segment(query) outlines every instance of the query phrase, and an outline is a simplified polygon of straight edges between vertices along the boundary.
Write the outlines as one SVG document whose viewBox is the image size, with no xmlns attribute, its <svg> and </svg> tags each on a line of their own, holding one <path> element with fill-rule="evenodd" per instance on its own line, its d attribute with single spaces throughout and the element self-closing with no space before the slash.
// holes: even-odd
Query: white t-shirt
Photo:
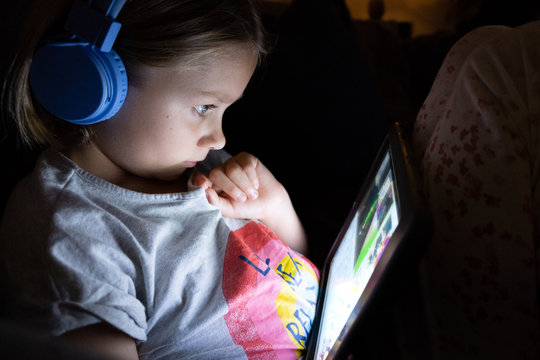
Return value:
<svg viewBox="0 0 540 360">
<path fill-rule="evenodd" d="M 208 203 L 203 188 L 194 188 L 185 193 L 147 194 L 131 191 L 109 183 L 83 170 L 60 153 L 49 149 L 42 154 L 33 172 L 18 184 L 7 205 L 0 231 L 2 261 L 13 292 L 10 312 L 17 318 L 48 334 L 57 335 L 80 327 L 105 321 L 137 340 L 139 356 L 144 359 L 237 359 L 260 356 L 283 359 L 300 357 L 313 321 L 318 290 L 318 271 L 307 259 L 291 250 L 272 232 L 256 221 L 235 220 L 222 217 L 219 210 Z"/>
</svg>

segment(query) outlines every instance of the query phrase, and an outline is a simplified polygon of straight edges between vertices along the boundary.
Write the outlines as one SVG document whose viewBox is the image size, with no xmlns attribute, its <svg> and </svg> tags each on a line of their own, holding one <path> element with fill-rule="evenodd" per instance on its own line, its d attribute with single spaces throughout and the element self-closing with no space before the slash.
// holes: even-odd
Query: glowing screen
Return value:
<svg viewBox="0 0 540 360">
<path fill-rule="evenodd" d="M 360 205 L 343 238 L 340 245 L 331 262 L 318 337 L 316 353 L 316 359 L 325 359 L 345 326 L 352 312 L 365 289 L 370 277 L 399 221 L 399 216 L 397 206 L 396 191 L 389 153 L 387 153 L 375 177 L 370 190 Z"/>
</svg>

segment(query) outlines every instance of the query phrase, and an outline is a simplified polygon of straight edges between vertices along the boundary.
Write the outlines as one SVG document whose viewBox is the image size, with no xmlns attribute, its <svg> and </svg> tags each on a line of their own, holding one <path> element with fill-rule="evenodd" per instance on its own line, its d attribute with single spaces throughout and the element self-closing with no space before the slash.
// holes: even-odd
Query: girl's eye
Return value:
<svg viewBox="0 0 540 360">
<path fill-rule="evenodd" d="M 198 105 L 196 106 L 195 107 L 195 111 L 199 114 L 197 115 L 203 116 L 207 114 L 210 111 L 216 107 L 213 105 Z"/>
</svg>

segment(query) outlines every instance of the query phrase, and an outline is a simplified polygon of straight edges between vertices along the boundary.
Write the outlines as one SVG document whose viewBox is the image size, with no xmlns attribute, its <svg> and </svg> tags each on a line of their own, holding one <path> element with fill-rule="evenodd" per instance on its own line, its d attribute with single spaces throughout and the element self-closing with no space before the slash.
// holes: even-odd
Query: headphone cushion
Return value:
<svg viewBox="0 0 540 360">
<path fill-rule="evenodd" d="M 34 95 L 47 111 L 57 117 L 76 124 L 85 125 L 96 123 L 107 119 L 115 115 L 125 101 L 128 84 L 126 71 L 123 63 L 117 53 L 112 50 L 106 53 L 88 44 L 66 43 L 52 43 L 40 48 L 34 55 L 30 70 L 30 85 Z"/>
</svg>

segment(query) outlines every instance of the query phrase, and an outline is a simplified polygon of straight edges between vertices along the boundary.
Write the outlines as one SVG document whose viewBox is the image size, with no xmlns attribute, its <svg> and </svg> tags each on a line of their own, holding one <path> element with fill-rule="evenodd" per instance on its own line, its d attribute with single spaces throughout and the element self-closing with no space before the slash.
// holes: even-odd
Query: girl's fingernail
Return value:
<svg viewBox="0 0 540 360">
<path fill-rule="evenodd" d="M 247 200 L 247 198 L 245 194 L 243 193 L 239 194 L 236 197 L 237 201 L 243 202 Z"/>
<path fill-rule="evenodd" d="M 254 190 L 252 190 L 249 192 L 250 198 L 251 199 L 257 199 L 258 197 L 258 191 Z"/>
</svg>

